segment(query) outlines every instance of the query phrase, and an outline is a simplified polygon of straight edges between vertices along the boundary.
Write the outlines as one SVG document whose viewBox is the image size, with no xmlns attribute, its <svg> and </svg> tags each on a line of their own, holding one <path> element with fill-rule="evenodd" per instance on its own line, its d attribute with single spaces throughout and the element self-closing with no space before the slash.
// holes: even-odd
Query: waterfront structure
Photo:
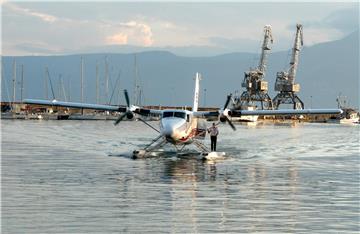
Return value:
<svg viewBox="0 0 360 234">
<path fill-rule="evenodd" d="M 300 50 L 303 45 L 303 28 L 301 24 L 296 24 L 296 34 L 290 62 L 290 67 L 288 71 L 277 72 L 277 75 L 275 85 L 275 91 L 278 91 L 278 93 L 273 100 L 274 109 L 278 109 L 281 104 L 291 104 L 293 107 L 293 109 L 304 109 L 304 104 L 300 98 L 295 94 L 300 91 L 300 84 L 295 83 L 296 74 L 299 61 Z"/>
<path fill-rule="evenodd" d="M 241 86 L 247 89 L 241 95 L 234 98 L 233 103 L 233 108 L 240 110 L 247 110 L 249 106 L 253 109 L 273 109 L 272 100 L 268 93 L 268 82 L 264 80 L 265 75 L 266 71 L 267 62 L 267 58 L 270 52 L 273 41 L 271 26 L 267 24 L 264 28 L 264 35 L 261 54 L 258 66 L 259 67 L 250 69 L 250 71 L 246 72 Z"/>
</svg>

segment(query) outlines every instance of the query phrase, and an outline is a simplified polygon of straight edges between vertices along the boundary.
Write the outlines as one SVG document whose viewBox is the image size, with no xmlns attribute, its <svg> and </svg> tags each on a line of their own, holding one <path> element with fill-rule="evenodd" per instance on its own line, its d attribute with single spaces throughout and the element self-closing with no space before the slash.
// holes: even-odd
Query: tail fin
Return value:
<svg viewBox="0 0 360 234">
<path fill-rule="evenodd" d="M 194 111 L 194 112 L 198 110 L 199 98 L 199 81 L 201 80 L 201 76 L 200 73 L 196 73 L 195 79 L 195 83 L 194 98 L 194 102 L 193 106 L 192 111 Z"/>
</svg>

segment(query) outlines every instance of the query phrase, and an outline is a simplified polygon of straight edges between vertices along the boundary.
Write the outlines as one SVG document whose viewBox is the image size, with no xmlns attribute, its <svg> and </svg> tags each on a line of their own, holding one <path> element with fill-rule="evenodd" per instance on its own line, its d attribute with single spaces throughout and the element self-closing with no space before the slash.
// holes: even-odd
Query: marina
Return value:
<svg viewBox="0 0 360 234">
<path fill-rule="evenodd" d="M 1 233 L 235 233 L 314 233 L 318 234 L 360 233 L 360 145 L 359 2 L 299 2 L 295 4 L 284 2 L 142 2 L 102 1 L 78 2 L 39 2 L 1 1 L 2 40 L 0 108 L 1 172 Z"/>
</svg>

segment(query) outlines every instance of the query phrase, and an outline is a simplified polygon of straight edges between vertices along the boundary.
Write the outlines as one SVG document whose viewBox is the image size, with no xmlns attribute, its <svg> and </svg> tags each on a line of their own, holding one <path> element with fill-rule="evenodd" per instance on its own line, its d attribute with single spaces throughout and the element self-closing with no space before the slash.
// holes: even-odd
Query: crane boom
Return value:
<svg viewBox="0 0 360 234">
<path fill-rule="evenodd" d="M 299 58 L 301 46 L 303 45 L 303 32 L 301 23 L 296 25 L 297 28 L 294 45 L 292 52 L 292 54 L 290 64 L 290 68 L 288 78 L 293 85 L 296 75 Z"/>
<path fill-rule="evenodd" d="M 300 91 L 300 84 L 295 84 L 296 75 L 299 59 L 301 46 L 303 45 L 303 28 L 301 24 L 296 24 L 296 34 L 290 62 L 290 66 L 288 71 L 277 72 L 276 76 L 275 89 L 278 93 L 273 100 L 275 110 L 278 109 L 280 104 L 293 104 L 293 109 L 304 109 L 304 105 L 301 99 L 295 94 Z"/>
<path fill-rule="evenodd" d="M 265 75 L 267 59 L 270 49 L 271 51 L 270 42 L 272 45 L 273 41 L 271 26 L 270 25 L 266 25 L 264 28 L 264 38 L 262 47 L 262 51 L 258 67 L 259 71 L 261 71 L 264 77 L 264 75 Z"/>
</svg>

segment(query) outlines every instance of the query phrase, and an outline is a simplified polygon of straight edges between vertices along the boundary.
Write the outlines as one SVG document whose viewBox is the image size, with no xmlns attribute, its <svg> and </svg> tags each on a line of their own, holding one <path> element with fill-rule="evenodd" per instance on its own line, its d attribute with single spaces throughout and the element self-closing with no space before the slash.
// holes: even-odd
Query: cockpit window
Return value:
<svg viewBox="0 0 360 234">
<path fill-rule="evenodd" d="M 185 113 L 183 112 L 174 112 L 174 117 L 185 119 Z"/>
<path fill-rule="evenodd" d="M 167 111 L 163 113 L 163 118 L 173 117 L 185 119 L 186 114 L 183 112 L 175 112 Z"/>
<path fill-rule="evenodd" d="M 174 113 L 175 112 L 164 112 L 163 114 L 163 118 L 172 117 L 173 117 Z"/>
</svg>

